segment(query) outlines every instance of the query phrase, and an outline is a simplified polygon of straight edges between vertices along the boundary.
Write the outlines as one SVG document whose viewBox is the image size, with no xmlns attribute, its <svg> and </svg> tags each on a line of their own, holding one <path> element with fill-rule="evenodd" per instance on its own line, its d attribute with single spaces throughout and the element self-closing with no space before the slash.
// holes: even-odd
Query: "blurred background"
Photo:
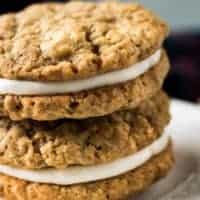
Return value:
<svg viewBox="0 0 200 200">
<path fill-rule="evenodd" d="M 200 103 L 200 0 L 169 0 L 165 1 L 159 0 L 135 0 L 145 5 L 155 11 L 161 16 L 168 21 L 171 27 L 171 33 L 169 37 L 165 42 L 165 46 L 171 59 L 172 68 L 166 82 L 164 87 L 171 96 L 182 99 Z M 48 2 L 45 0 L 2 0 L 0 6 L 0 13 L 4 13 L 12 11 L 17 11 L 30 4 L 37 2 Z"/>
</svg>

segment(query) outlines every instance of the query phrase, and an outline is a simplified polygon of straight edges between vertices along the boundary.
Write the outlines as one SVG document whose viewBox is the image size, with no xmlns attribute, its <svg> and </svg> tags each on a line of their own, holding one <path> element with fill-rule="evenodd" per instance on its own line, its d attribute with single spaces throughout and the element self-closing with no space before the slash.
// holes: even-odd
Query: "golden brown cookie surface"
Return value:
<svg viewBox="0 0 200 200">
<path fill-rule="evenodd" d="M 144 102 L 136 109 L 114 113 L 110 115 L 98 118 L 94 118 L 82 120 L 63 120 L 48 122 L 39 122 L 28 120 L 14 122 L 6 118 L 2 118 L 0 121 L 0 164 L 6 164 L 17 167 L 35 169 L 52 167 L 59 168 L 64 168 L 73 165 L 89 165 L 108 162 L 135 153 L 154 142 L 162 134 L 164 127 L 169 123 L 169 100 L 163 92 L 159 92 L 154 98 Z"/>
<path fill-rule="evenodd" d="M 137 169 L 120 176 L 102 181 L 87 184 L 83 184 L 70 186 L 63 186 L 33 183 L 21 180 L 6 176 L 1 174 L 0 176 L 1 188 L 1 193 L 3 197 L 7 200 L 117 200 L 126 199 L 130 195 L 134 195 L 148 188 L 159 179 L 163 177 L 167 174 L 174 164 L 174 160 L 172 150 L 170 145 L 167 149 L 157 156 L 153 158 L 145 164 Z"/>
<path fill-rule="evenodd" d="M 48 80 L 57 81 L 84 78 L 114 70 L 127 67 L 149 56 L 158 49 L 161 48 L 162 44 L 168 33 L 168 28 L 166 24 L 152 13 L 141 6 L 137 4 L 129 4 L 113 2 L 94 3 L 84 2 L 74 2 L 63 4 L 59 3 L 49 4 L 40 4 L 29 7 L 19 13 L 0 16 L 0 77 L 11 79 L 42 80 L 46 81 Z"/>
<path fill-rule="evenodd" d="M 61 95 L 45 96 L 20 96 L 10 95 L 0 96 L 0 116 L 7 116 L 14 120 L 30 119 L 39 120 L 54 120 L 62 118 L 75 118 L 79 119 L 91 117 L 107 115 L 115 111 L 129 108 L 133 108 L 139 105 L 144 100 L 149 98 L 155 94 L 160 89 L 169 69 L 169 62 L 167 57 L 164 51 L 160 63 L 156 65 L 144 74 L 133 80 L 121 84 L 117 84 L 112 86 L 90 90 L 72 94 Z"/>
</svg>

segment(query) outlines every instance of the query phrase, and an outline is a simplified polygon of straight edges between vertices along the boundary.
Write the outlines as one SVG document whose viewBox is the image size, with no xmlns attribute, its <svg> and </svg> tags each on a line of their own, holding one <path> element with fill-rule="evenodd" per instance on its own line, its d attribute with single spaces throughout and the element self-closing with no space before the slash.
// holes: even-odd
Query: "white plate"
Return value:
<svg viewBox="0 0 200 200">
<path fill-rule="evenodd" d="M 174 168 L 167 178 L 154 185 L 151 189 L 136 199 L 139 200 L 200 200 L 200 106 L 176 100 L 173 100 L 171 105 L 172 121 L 168 129 L 172 135 L 174 143 L 174 147 L 176 162 L 176 164 Z"/>
</svg>

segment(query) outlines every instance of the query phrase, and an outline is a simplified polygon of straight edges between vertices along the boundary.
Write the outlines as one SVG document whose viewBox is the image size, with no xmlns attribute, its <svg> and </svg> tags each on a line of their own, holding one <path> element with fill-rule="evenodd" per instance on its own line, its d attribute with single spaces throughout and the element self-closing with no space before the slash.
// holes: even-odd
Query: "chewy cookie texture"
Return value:
<svg viewBox="0 0 200 200">
<path fill-rule="evenodd" d="M 153 54 L 156 50 L 161 48 L 162 44 L 168 33 L 168 28 L 166 24 L 151 12 L 136 3 L 128 4 L 115 2 L 98 4 L 89 2 L 73 2 L 65 4 L 54 3 L 33 5 L 18 13 L 3 15 L 0 19 L 0 76 L 4 78 L 11 79 L 40 80 L 47 81 L 47 80 L 56 81 L 77 79 L 84 78 L 106 72 L 128 67 L 136 63 Z"/>
<path fill-rule="evenodd" d="M 43 184 L 33 183 L 17 179 L 3 175 L 0 175 L 0 181 L 2 186 L 1 191 L 1 195 L 7 200 L 121 200 L 127 199 L 130 195 L 133 196 L 146 189 L 161 178 L 165 176 L 171 169 L 174 163 L 173 153 L 170 144 L 162 153 L 156 156 L 149 161 L 145 164 L 137 169 L 129 172 L 125 174 L 114 178 L 96 182 L 85 184 L 76 185 L 70 186 L 62 186 Z"/>
<path fill-rule="evenodd" d="M 84 91 L 78 93 L 48 96 L 22 96 L 10 95 L 0 96 L 0 116 L 7 116 L 14 120 L 30 119 L 39 120 L 54 120 L 62 118 L 72 118 L 79 119 L 98 116 L 103 116 L 111 113 L 118 110 L 122 110 L 136 107 L 143 101 L 149 98 L 159 91 L 168 72 L 169 68 L 169 62 L 166 54 L 163 52 L 161 60 L 158 64 L 141 76 L 140 76 L 133 80 L 123 83 L 96 89 Z"/>
<path fill-rule="evenodd" d="M 158 17 L 140 5 L 135 3 L 103 2 L 99 3 L 85 2 L 72 2 L 68 3 L 49 3 L 33 5 L 17 13 L 6 14 L 0 17 L 0 85 L 6 80 L 8 85 L 14 80 L 20 85 L 23 80 L 46 84 L 63 82 L 67 83 L 90 78 L 107 73 L 116 73 L 120 70 L 135 66 L 146 67 L 143 74 L 131 80 L 111 85 L 106 84 L 102 87 L 81 90 L 80 92 L 55 94 L 50 93 L 38 95 L 14 95 L 7 92 L 0 94 L 0 166 L 5 165 L 21 169 L 28 174 L 24 180 L 8 176 L 0 167 L 0 182 L 1 186 L 0 195 L 6 200 L 118 200 L 125 199 L 146 189 L 169 172 L 174 162 L 171 142 L 166 146 L 160 142 L 165 128 L 170 120 L 168 96 L 162 91 L 162 86 L 170 65 L 167 55 L 162 46 L 164 40 L 168 34 L 168 26 Z M 92 178 L 92 182 L 87 182 L 71 185 L 55 185 L 43 174 L 48 180 L 47 184 L 26 181 L 35 179 L 28 179 L 31 170 L 44 170 L 53 169 L 57 170 L 70 168 L 76 166 L 92 166 L 97 168 L 97 164 L 107 164 L 117 161 L 130 155 L 134 156 L 154 143 L 161 144 L 162 149 L 155 145 L 158 151 L 147 161 L 125 173 L 118 173 L 115 177 L 97 181 Z M 153 64 L 148 60 L 157 52 L 161 53 L 160 59 Z M 147 66 L 141 61 L 146 61 Z M 141 62 L 144 65 L 136 65 Z"/>
<path fill-rule="evenodd" d="M 146 147 L 159 138 L 169 121 L 169 113 L 168 109 L 169 105 L 168 98 L 163 92 L 159 92 L 155 97 L 142 103 L 138 108 L 131 110 L 118 112 L 108 116 L 88 119 L 78 121 L 69 119 L 49 122 L 38 122 L 30 120 L 26 120 L 19 122 L 12 122 L 11 120 L 2 118 L 0 121 L 0 163 L 22 168 L 36 169 L 52 167 L 57 168 L 65 168 L 71 165 L 89 165 L 108 162 L 115 160 L 128 155 L 133 154 Z"/>
</svg>

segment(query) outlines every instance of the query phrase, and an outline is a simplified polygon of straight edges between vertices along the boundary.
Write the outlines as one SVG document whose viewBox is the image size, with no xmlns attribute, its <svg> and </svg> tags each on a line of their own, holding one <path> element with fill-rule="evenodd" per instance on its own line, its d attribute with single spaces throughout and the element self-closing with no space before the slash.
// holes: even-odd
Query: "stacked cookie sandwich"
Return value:
<svg viewBox="0 0 200 200">
<path fill-rule="evenodd" d="M 164 130 L 169 121 L 169 100 L 161 89 L 169 68 L 168 58 L 162 47 L 163 42 L 168 33 L 168 26 L 153 14 L 138 4 L 113 3 L 95 3 L 73 2 L 64 4 L 60 3 L 34 5 L 16 14 L 7 14 L 0 17 L 0 153 L 0 172 L 1 196 L 6 200 L 110 200 L 125 199 L 146 189 L 159 179 L 167 174 L 173 165 L 173 154 L 169 135 Z"/>
</svg>

